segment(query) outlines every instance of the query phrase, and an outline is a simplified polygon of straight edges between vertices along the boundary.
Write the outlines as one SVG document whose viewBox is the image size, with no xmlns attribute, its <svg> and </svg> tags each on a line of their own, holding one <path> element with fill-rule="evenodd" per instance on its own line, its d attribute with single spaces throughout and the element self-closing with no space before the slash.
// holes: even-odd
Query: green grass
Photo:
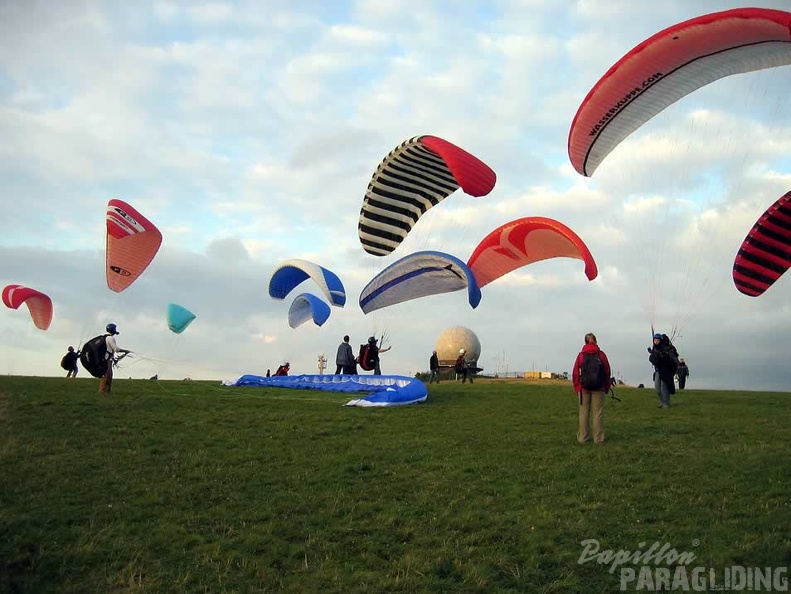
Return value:
<svg viewBox="0 0 791 594">
<path fill-rule="evenodd" d="M 382 410 L 343 408 L 344 394 L 221 387 L 218 383 L 117 380 L 109 399 L 96 395 L 98 380 L 0 377 L 0 592 L 610 592 L 618 589 L 618 573 L 594 562 L 578 564 L 583 540 L 596 538 L 604 549 L 637 550 L 640 542 L 660 542 L 696 554 L 695 566 L 791 566 L 791 397 L 778 393 L 685 391 L 670 410 L 658 410 L 653 390 L 619 389 L 623 402 L 606 401 L 607 443 L 602 446 L 576 444 L 576 398 L 568 386 L 478 381 L 473 386 L 447 382 L 431 386 L 427 404 Z"/>
</svg>

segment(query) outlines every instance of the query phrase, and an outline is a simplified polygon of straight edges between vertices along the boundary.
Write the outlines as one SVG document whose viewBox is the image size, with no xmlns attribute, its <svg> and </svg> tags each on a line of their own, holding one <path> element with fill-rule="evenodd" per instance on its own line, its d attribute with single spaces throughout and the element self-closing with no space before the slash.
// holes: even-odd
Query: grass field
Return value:
<svg viewBox="0 0 791 594">
<path fill-rule="evenodd" d="M 617 592 L 620 570 L 593 560 L 580 563 L 584 540 L 597 539 L 602 549 L 640 551 L 657 542 L 695 555 L 694 567 L 791 567 L 791 396 L 781 393 L 685 391 L 670 410 L 657 410 L 654 390 L 619 388 L 620 402 L 606 400 L 607 444 L 576 444 L 576 398 L 568 385 L 487 381 L 433 384 L 426 404 L 388 409 L 344 408 L 348 394 L 225 387 L 213 382 L 116 380 L 111 397 L 97 396 L 98 379 L 0 377 L 0 592 Z"/>
</svg>

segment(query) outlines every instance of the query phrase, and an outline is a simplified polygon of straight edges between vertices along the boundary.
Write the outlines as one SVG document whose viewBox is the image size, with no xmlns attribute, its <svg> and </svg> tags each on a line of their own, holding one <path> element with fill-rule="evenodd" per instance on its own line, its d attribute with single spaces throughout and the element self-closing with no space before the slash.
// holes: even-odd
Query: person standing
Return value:
<svg viewBox="0 0 791 594">
<path fill-rule="evenodd" d="M 128 350 L 119 348 L 116 341 L 115 336 L 119 334 L 116 324 L 111 323 L 106 326 L 105 344 L 106 346 L 105 358 L 106 370 L 100 381 L 99 394 L 110 394 L 113 377 L 113 367 L 121 357 L 116 357 L 120 353 L 124 356 L 131 352 Z"/>
<path fill-rule="evenodd" d="M 650 362 L 654 367 L 654 383 L 659 402 L 658 408 L 666 409 L 670 408 L 670 398 L 675 392 L 674 378 L 679 362 L 677 352 L 666 334 L 654 333 L 653 338 L 653 346 L 648 348 Z"/>
<path fill-rule="evenodd" d="M 604 409 L 605 397 L 610 388 L 611 376 L 611 369 L 607 356 L 598 346 L 596 336 L 592 333 L 587 333 L 584 338 L 584 344 L 573 365 L 572 378 L 574 389 L 578 397 L 579 405 L 577 439 L 579 443 L 585 443 L 591 438 L 591 419 L 593 427 L 593 442 L 600 445 L 605 441 L 604 418 Z"/>
<path fill-rule="evenodd" d="M 369 355 L 368 360 L 373 363 L 373 375 L 381 375 L 380 360 L 380 354 L 389 351 L 392 347 L 380 348 L 377 344 L 377 339 L 371 335 L 368 340 Z M 370 370 L 370 363 L 368 367 Z"/>
<path fill-rule="evenodd" d="M 454 370 L 457 375 L 462 377 L 462 383 L 464 383 L 469 379 L 470 383 L 473 384 L 473 379 L 471 375 L 469 375 L 469 367 L 465 357 L 466 353 L 465 349 L 460 349 L 459 354 L 457 358 L 454 366 Z"/>
<path fill-rule="evenodd" d="M 679 358 L 679 362 L 676 374 L 678 379 L 678 385 L 680 391 L 685 389 L 686 380 L 689 375 L 689 369 L 683 357 Z"/>
<path fill-rule="evenodd" d="M 336 356 L 336 375 L 343 374 L 354 374 L 355 369 L 354 354 L 350 342 L 350 337 L 346 334 L 343 338 L 343 342 L 339 345 Z"/>
<path fill-rule="evenodd" d="M 432 383 L 436 378 L 436 383 L 440 383 L 439 370 L 439 365 L 437 351 L 433 350 L 429 363 L 430 367 L 430 377 L 428 383 Z"/>
<path fill-rule="evenodd" d="M 67 378 L 76 378 L 78 371 L 78 367 L 77 363 L 79 358 L 80 352 L 74 350 L 73 346 L 69 346 L 67 352 L 62 359 L 61 364 L 63 369 L 67 370 Z"/>
</svg>

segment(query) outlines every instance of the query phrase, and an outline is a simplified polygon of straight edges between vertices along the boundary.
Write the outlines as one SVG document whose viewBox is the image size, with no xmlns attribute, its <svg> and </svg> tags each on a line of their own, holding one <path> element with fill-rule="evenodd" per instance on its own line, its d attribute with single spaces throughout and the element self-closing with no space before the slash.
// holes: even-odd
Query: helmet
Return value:
<svg viewBox="0 0 791 594">
<path fill-rule="evenodd" d="M 370 336 L 368 340 L 368 343 L 372 344 L 376 342 L 376 338 L 374 336 Z"/>
<path fill-rule="evenodd" d="M 117 329 L 117 328 L 116 324 L 112 323 L 111 323 L 106 326 L 106 332 L 107 332 L 113 335 L 118 334 L 120 334 Z"/>
<path fill-rule="evenodd" d="M 459 354 L 465 354 L 466 350 L 465 352 L 465 349 L 460 349 L 459 352 Z"/>
</svg>

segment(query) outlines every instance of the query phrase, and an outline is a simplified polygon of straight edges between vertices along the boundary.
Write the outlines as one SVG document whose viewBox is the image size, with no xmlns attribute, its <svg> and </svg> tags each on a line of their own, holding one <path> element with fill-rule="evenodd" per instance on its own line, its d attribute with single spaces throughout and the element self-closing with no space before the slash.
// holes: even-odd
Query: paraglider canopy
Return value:
<svg viewBox="0 0 791 594">
<path fill-rule="evenodd" d="M 361 309 L 366 314 L 384 307 L 426 296 L 467 289 L 469 303 L 474 309 L 480 303 L 481 292 L 472 273 L 466 264 L 454 256 L 445 253 L 433 251 L 421 251 L 410 254 L 390 265 L 372 279 L 362 290 L 359 301 Z"/>
<path fill-rule="evenodd" d="M 130 286 L 146 269 L 157 253 L 162 241 L 162 235 L 155 225 L 128 204 L 120 200 L 113 199 L 108 202 L 106 217 L 106 276 L 108 288 L 116 292 L 121 292 Z"/>
<path fill-rule="evenodd" d="M 46 331 L 50 326 L 53 314 L 53 309 L 52 302 L 49 296 L 41 292 L 31 288 L 16 284 L 12 284 L 5 287 L 2 293 L 2 300 L 6 307 L 13 309 L 18 309 L 21 304 L 26 304 L 36 328 Z"/>
<path fill-rule="evenodd" d="M 487 195 L 495 185 L 496 175 L 490 167 L 463 149 L 439 137 L 426 135 L 414 137 L 405 141 L 388 154 L 374 172 L 363 200 L 358 226 L 359 238 L 364 250 L 372 255 L 381 256 L 387 255 L 397 248 L 424 213 L 461 187 L 466 194 L 477 197 Z"/>
<path fill-rule="evenodd" d="M 315 263 L 301 259 L 290 259 L 282 262 L 276 267 L 269 281 L 269 295 L 274 299 L 282 300 L 295 288 L 310 277 L 322 291 L 332 305 L 340 307 L 345 306 L 346 296 L 344 287 L 339 277 L 333 272 Z"/>
<path fill-rule="evenodd" d="M 791 192 L 788 192 L 774 203 L 757 221 L 745 238 L 738 251 L 733 266 L 733 280 L 736 287 L 741 293 L 750 296 L 760 296 L 784 274 L 791 264 Z"/>
<path fill-rule="evenodd" d="M 595 279 L 598 273 L 596 264 L 588 248 L 577 234 L 568 227 L 558 221 L 543 217 L 526 217 L 506 223 L 494 230 L 482 240 L 468 260 L 468 264 L 481 288 L 504 275 L 520 267 L 546 259 L 562 257 L 579 259 L 585 263 L 585 274 L 589 280 Z"/>
<path fill-rule="evenodd" d="M 311 320 L 318 326 L 322 326 L 330 316 L 331 310 L 330 306 L 318 297 L 309 293 L 302 293 L 295 298 L 290 307 L 288 314 L 289 327 L 295 328 Z"/>
<path fill-rule="evenodd" d="M 191 323 L 196 317 L 194 313 L 182 306 L 171 302 L 167 307 L 167 320 L 168 328 L 173 332 L 179 334 L 183 332 Z"/>
<path fill-rule="evenodd" d="M 791 64 L 791 13 L 763 8 L 740 8 L 697 17 L 664 29 L 641 43 L 625 55 L 602 76 L 582 102 L 571 125 L 568 141 L 568 153 L 575 171 L 590 177 L 608 154 L 622 141 L 646 122 L 672 104 L 698 89 L 723 77 L 768 68 Z"/>
</svg>

